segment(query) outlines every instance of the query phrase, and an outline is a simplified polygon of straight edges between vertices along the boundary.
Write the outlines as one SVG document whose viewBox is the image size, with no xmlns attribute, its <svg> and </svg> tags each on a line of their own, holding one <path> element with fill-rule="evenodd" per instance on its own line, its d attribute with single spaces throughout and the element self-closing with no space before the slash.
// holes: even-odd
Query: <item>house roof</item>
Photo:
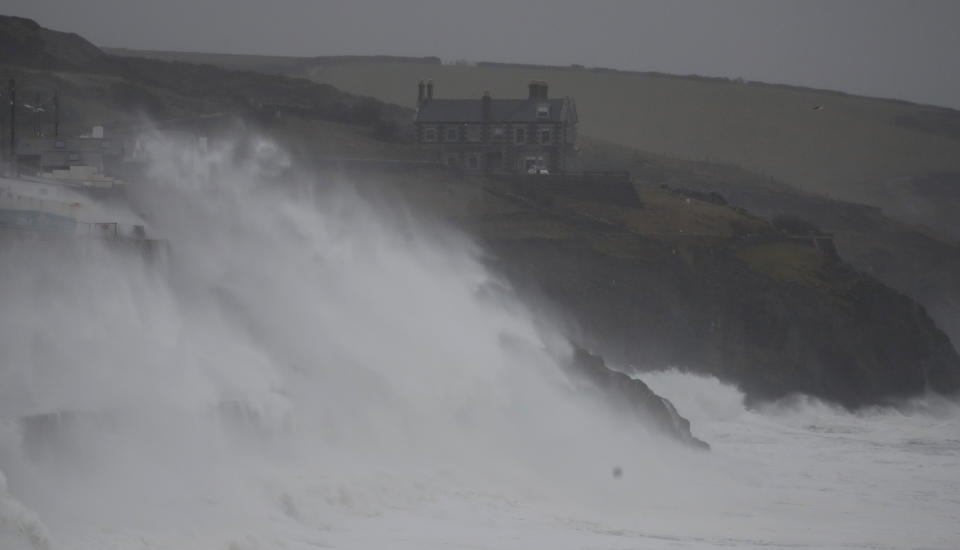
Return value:
<svg viewBox="0 0 960 550">
<path fill-rule="evenodd" d="M 564 107 L 573 100 L 565 99 L 490 99 L 490 122 L 562 122 L 564 117 Z M 447 122 L 468 123 L 483 122 L 482 111 L 482 99 L 430 99 L 420 106 L 417 115 L 416 122 L 439 123 Z M 544 118 L 537 116 L 538 107 L 545 104 L 549 106 L 549 116 Z M 575 110 L 569 114 L 575 117 Z"/>
</svg>

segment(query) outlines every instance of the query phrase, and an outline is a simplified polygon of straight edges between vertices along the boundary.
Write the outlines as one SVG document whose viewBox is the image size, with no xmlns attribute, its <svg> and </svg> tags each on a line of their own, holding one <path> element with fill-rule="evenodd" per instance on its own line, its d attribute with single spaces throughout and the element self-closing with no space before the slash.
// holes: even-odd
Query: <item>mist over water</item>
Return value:
<svg viewBox="0 0 960 550">
<path fill-rule="evenodd" d="M 482 251 L 469 239 L 448 228 L 416 220 L 399 205 L 388 210 L 364 200 L 348 186 L 292 175 L 286 155 L 269 142 L 252 140 L 205 152 L 162 140 L 154 143 L 149 179 L 134 200 L 153 233 L 170 240 L 166 262 L 146 262 L 141 255 L 91 240 L 81 244 L 10 241 L 0 246 L 0 465 L 0 549 L 96 549 L 115 548 L 259 550 L 277 548 L 643 548 L 790 547 L 952 548 L 958 532 L 960 441 L 952 402 L 906 412 L 880 409 L 856 416 L 802 400 L 747 412 L 737 391 L 714 380 L 669 371 L 643 378 L 692 420 L 694 433 L 714 445 L 712 453 L 693 452 L 655 435 L 631 418 L 624 418 L 557 366 L 571 354 L 564 337 L 526 309 L 505 283 L 482 266 Z"/>
</svg>

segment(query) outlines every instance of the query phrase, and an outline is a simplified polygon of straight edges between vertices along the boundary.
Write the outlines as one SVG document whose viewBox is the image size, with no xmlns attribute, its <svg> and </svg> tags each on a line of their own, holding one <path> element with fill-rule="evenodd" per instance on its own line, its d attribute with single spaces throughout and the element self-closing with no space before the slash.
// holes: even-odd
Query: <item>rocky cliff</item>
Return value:
<svg viewBox="0 0 960 550">
<path fill-rule="evenodd" d="M 611 369 L 605 363 L 603 358 L 579 347 L 575 347 L 573 356 L 567 368 L 571 374 L 584 380 L 601 392 L 605 401 L 614 406 L 619 407 L 638 417 L 648 426 L 684 444 L 700 449 L 706 450 L 710 448 L 708 444 L 692 435 L 689 421 L 679 414 L 671 402 L 655 393 L 642 381 Z"/>
<path fill-rule="evenodd" d="M 611 257 L 579 243 L 517 242 L 494 243 L 503 269 L 525 289 L 537 289 L 572 313 L 585 339 L 618 363 L 643 368 L 676 366 L 709 373 L 737 383 L 751 399 L 772 399 L 799 391 L 852 407 L 920 394 L 928 389 L 949 394 L 958 390 L 960 363 L 948 340 L 918 305 L 902 295 L 841 265 L 827 268 L 824 277 L 837 285 L 834 289 L 820 289 L 776 279 L 753 271 L 737 258 L 712 255 L 685 260 L 658 243 L 641 243 L 634 258 Z"/>
<path fill-rule="evenodd" d="M 915 301 L 842 262 L 833 248 L 784 231 L 728 206 L 708 203 L 660 189 L 638 208 L 584 203 L 521 208 L 507 215 L 489 216 L 473 227 L 496 254 L 496 266 L 526 293 L 542 296 L 569 314 L 583 344 L 602 351 L 606 360 L 643 370 L 673 366 L 708 373 L 738 384 L 750 400 L 774 399 L 793 393 L 806 393 L 853 408 L 933 391 L 949 394 L 960 390 L 960 359 L 949 340 Z M 699 228 L 698 233 L 669 232 L 672 222 Z M 652 225 L 658 232 L 643 227 L 648 220 L 663 220 Z M 702 224 L 713 218 L 713 227 Z"/>
</svg>

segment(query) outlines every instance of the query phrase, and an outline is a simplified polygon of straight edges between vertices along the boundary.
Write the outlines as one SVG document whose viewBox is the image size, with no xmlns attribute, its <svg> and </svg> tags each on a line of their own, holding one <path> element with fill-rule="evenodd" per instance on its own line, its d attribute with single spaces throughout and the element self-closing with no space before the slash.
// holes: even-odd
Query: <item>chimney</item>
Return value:
<svg viewBox="0 0 960 550">
<path fill-rule="evenodd" d="M 420 107 L 423 103 L 425 99 L 425 84 L 422 79 L 418 84 L 418 95 L 417 106 Z"/>
<path fill-rule="evenodd" d="M 544 100 L 548 99 L 548 87 L 545 81 L 535 80 L 530 82 L 528 86 L 529 94 L 528 98 L 533 99 Z"/>
<path fill-rule="evenodd" d="M 426 100 L 428 101 L 433 99 L 434 86 L 432 80 L 428 80 L 426 84 Z"/>
<path fill-rule="evenodd" d="M 482 97 L 482 121 L 487 122 L 491 120 L 491 96 L 489 91 L 485 91 Z"/>
</svg>

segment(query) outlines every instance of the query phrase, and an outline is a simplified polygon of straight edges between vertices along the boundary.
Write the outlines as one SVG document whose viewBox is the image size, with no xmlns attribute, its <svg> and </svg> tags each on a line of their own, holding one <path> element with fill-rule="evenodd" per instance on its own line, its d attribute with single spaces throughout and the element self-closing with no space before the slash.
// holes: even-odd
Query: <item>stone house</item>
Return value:
<svg viewBox="0 0 960 550">
<path fill-rule="evenodd" d="M 435 152 L 438 160 L 450 166 L 472 171 L 495 173 L 562 173 L 567 170 L 575 152 L 577 113 L 574 100 L 568 97 L 552 99 L 548 97 L 548 85 L 540 80 L 529 83 L 528 97 L 524 99 L 493 99 L 488 92 L 478 99 L 436 99 L 432 81 L 421 82 L 418 86 L 418 106 L 415 122 L 417 143 L 423 148 Z"/>
</svg>

